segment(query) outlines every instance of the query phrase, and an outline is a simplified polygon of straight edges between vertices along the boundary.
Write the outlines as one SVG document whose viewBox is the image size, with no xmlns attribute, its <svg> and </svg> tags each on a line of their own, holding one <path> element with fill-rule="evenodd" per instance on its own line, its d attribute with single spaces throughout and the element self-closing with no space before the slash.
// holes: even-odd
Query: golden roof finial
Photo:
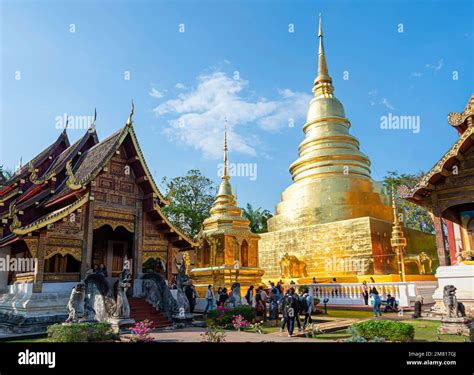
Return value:
<svg viewBox="0 0 474 375">
<path fill-rule="evenodd" d="M 133 123 L 132 119 L 134 112 L 134 105 L 133 98 L 131 104 L 131 109 L 126 125 L 131 127 Z"/>
<path fill-rule="evenodd" d="M 90 127 L 90 129 L 95 129 L 96 125 L 97 114 L 96 107 L 94 110 L 94 114 L 93 121 Z"/>
<path fill-rule="evenodd" d="M 313 91 L 316 95 L 316 91 L 326 94 L 326 93 L 331 94 L 333 90 L 332 85 L 332 80 L 329 74 L 326 60 L 324 47 L 323 40 L 322 17 L 321 12 L 319 15 L 319 25 L 318 36 L 319 40 L 318 61 L 318 74 L 314 82 L 314 86 Z"/>
<path fill-rule="evenodd" d="M 227 179 L 229 178 L 228 173 L 228 154 L 227 135 L 227 119 L 225 116 L 224 122 L 225 120 L 224 139 L 224 167 L 222 179 Z"/>
</svg>

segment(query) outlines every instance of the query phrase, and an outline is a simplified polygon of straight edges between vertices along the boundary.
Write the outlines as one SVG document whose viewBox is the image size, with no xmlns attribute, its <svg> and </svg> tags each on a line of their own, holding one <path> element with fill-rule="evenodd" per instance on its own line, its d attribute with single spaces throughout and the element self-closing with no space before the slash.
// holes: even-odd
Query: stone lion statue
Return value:
<svg viewBox="0 0 474 375">
<path fill-rule="evenodd" d="M 452 285 L 446 285 L 443 290 L 443 299 L 446 310 L 447 316 L 449 318 L 456 317 L 454 318 L 460 317 L 464 317 L 466 316 L 465 312 L 465 308 L 463 304 L 457 301 L 456 292 L 457 288 Z"/>
<path fill-rule="evenodd" d="M 85 318 L 85 296 L 86 286 L 84 282 L 80 282 L 75 285 L 72 289 L 71 294 L 67 305 L 68 317 L 66 321 L 68 323 L 73 323 L 81 321 Z"/>
<path fill-rule="evenodd" d="M 292 278 L 303 277 L 307 276 L 306 264 L 293 255 L 289 255 L 287 251 L 283 256 L 280 262 L 281 276 L 284 278 Z"/>
</svg>

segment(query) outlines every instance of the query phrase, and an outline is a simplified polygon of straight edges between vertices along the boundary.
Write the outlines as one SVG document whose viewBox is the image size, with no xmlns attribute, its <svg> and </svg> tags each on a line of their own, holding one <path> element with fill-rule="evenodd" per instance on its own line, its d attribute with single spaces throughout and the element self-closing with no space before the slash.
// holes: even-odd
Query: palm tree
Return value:
<svg viewBox="0 0 474 375">
<path fill-rule="evenodd" d="M 267 226 L 267 220 L 273 216 L 267 209 L 262 210 L 262 208 L 254 209 L 250 203 L 247 203 L 246 208 L 243 208 L 243 215 L 246 219 L 250 221 L 249 225 L 251 232 L 256 233 L 264 233 L 268 231 Z"/>
</svg>

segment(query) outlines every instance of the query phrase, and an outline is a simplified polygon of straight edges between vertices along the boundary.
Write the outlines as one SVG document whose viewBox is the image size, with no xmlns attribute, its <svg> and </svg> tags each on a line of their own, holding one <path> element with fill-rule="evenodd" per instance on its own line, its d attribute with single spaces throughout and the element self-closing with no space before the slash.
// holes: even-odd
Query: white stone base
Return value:
<svg viewBox="0 0 474 375">
<path fill-rule="evenodd" d="M 463 303 L 466 309 L 466 314 L 469 316 L 474 316 L 474 266 L 461 264 L 462 265 L 450 266 L 439 266 L 435 274 L 438 280 L 439 286 L 433 295 L 433 298 L 435 302 L 435 306 L 433 307 L 433 311 L 441 313 L 445 312 L 443 297 L 443 290 L 446 285 L 453 285 L 457 288 L 456 295 L 458 301 Z"/>
<path fill-rule="evenodd" d="M 67 292 L 29 293 L 10 293 L 0 294 L 0 330 L 5 332 L 16 333 L 21 333 L 42 332 L 46 330 L 47 326 L 54 323 L 63 322 L 67 316 L 67 305 L 71 291 Z"/>
</svg>

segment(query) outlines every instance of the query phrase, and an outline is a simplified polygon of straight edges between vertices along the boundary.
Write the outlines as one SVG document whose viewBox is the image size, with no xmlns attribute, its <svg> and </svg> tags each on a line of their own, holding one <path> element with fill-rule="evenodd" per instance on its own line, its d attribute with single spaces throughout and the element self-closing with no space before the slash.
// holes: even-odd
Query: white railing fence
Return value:
<svg viewBox="0 0 474 375">
<path fill-rule="evenodd" d="M 375 287 L 383 300 L 389 294 L 395 298 L 401 307 L 407 307 L 412 306 L 418 300 L 422 300 L 424 304 L 434 303 L 433 294 L 439 284 L 435 281 L 424 281 L 420 282 L 399 282 L 367 283 L 369 290 Z M 290 285 L 297 290 L 301 287 L 307 287 L 314 298 L 319 299 L 321 304 L 327 297 L 328 304 L 337 305 L 364 305 L 363 291 L 363 287 L 361 283 L 333 283 L 329 284 L 298 284 Z"/>
</svg>

